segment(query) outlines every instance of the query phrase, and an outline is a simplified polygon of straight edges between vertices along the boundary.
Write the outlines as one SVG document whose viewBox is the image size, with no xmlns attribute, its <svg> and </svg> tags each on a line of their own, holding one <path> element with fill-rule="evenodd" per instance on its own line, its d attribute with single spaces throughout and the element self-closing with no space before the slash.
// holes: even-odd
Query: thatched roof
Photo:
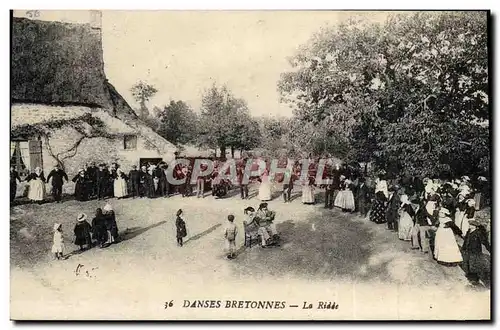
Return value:
<svg viewBox="0 0 500 330">
<path fill-rule="evenodd" d="M 104 71 L 104 66 L 101 36 L 101 30 L 92 28 L 89 24 L 77 24 L 32 20 L 24 18 L 12 18 L 11 87 L 12 102 L 53 104 L 65 105 L 66 104 L 105 108 L 117 115 L 136 116 L 132 109 L 107 80 Z"/>
</svg>

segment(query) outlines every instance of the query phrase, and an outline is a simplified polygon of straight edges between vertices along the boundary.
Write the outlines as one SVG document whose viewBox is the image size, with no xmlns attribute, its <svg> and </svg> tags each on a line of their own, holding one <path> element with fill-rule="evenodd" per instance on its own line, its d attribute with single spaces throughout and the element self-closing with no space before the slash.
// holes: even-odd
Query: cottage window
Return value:
<svg viewBox="0 0 500 330">
<path fill-rule="evenodd" d="M 133 150 L 137 149 L 137 136 L 135 135 L 125 135 L 124 138 L 124 149 L 127 150 Z"/>
</svg>

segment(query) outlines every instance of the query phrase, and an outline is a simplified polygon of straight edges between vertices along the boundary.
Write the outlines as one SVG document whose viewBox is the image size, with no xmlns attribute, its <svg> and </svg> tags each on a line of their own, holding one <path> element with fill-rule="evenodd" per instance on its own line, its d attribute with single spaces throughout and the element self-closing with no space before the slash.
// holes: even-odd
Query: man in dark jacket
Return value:
<svg viewBox="0 0 500 330">
<path fill-rule="evenodd" d="M 96 166 L 95 162 L 92 162 L 90 166 L 87 169 L 85 175 L 87 176 L 88 182 L 88 194 L 89 198 L 92 198 L 98 195 L 97 182 L 97 175 L 98 169 Z"/>
<path fill-rule="evenodd" d="M 329 176 L 325 181 L 325 203 L 324 208 L 327 208 L 332 209 L 334 204 L 334 195 L 335 191 L 334 189 L 333 180 L 331 176 Z"/>
<path fill-rule="evenodd" d="M 151 198 L 153 194 L 152 193 L 153 189 L 152 184 L 152 176 L 148 173 L 146 165 L 142 165 L 140 173 L 139 171 L 139 193 L 140 197 L 147 197 Z"/>
<path fill-rule="evenodd" d="M 438 221 L 438 211 L 436 208 L 431 215 L 426 208 L 427 201 L 422 198 L 419 202 L 419 206 L 415 216 L 415 223 L 416 227 L 415 233 L 416 237 L 412 238 L 414 245 L 419 244 L 420 248 L 423 253 L 428 253 L 430 250 L 430 244 L 434 237 L 435 233 L 435 225 Z"/>
<path fill-rule="evenodd" d="M 109 178 L 108 183 L 106 192 L 107 190 L 106 196 L 111 198 L 114 197 L 114 182 L 117 177 L 117 169 L 119 168 L 119 164 L 115 163 L 117 162 L 112 162 L 109 168 Z"/>
<path fill-rule="evenodd" d="M 398 231 L 398 219 L 399 215 L 398 213 L 400 205 L 400 198 L 396 187 L 392 186 L 389 190 L 390 196 L 389 198 L 388 205 L 386 213 L 386 218 L 388 226 L 388 229 L 391 230 Z"/>
<path fill-rule="evenodd" d="M 418 196 L 422 195 L 424 193 L 425 189 L 425 188 L 424 184 L 422 180 L 419 176 L 415 176 L 413 179 L 412 186 Z"/>
<path fill-rule="evenodd" d="M 68 177 L 66 173 L 61 169 L 60 169 L 58 164 L 56 164 L 53 170 L 49 173 L 47 179 L 47 183 L 52 177 L 52 194 L 54 199 L 57 203 L 61 202 L 62 189 L 63 183 L 63 179 L 65 179 L 67 183 Z"/>
<path fill-rule="evenodd" d="M 10 168 L 10 194 L 11 202 L 15 199 L 16 195 L 17 187 L 17 181 L 22 182 L 22 181 L 17 171 L 16 172 L 14 166 L 11 165 Z"/>
<path fill-rule="evenodd" d="M 467 279 L 473 284 L 478 284 L 481 276 L 485 284 L 489 285 L 489 276 L 490 270 L 485 257 L 482 252 L 482 245 L 484 245 L 487 251 L 491 253 L 491 247 L 488 241 L 486 230 L 475 220 L 471 220 L 469 223 L 469 229 L 464 238 L 464 242 L 462 248 L 464 271 L 465 269 Z"/>
<path fill-rule="evenodd" d="M 361 176 L 358 178 L 359 186 L 357 190 L 357 207 L 359 212 L 362 217 L 366 217 L 369 209 L 370 194 L 370 190 L 368 186 L 366 185 L 365 178 Z"/>
<path fill-rule="evenodd" d="M 132 169 L 129 173 L 129 177 L 132 197 L 135 198 L 139 196 L 139 188 L 140 174 L 138 170 L 136 165 L 132 165 Z"/>
<path fill-rule="evenodd" d="M 340 189 L 341 180 L 340 177 L 342 174 L 339 166 L 336 167 L 336 168 L 331 171 L 332 186 L 333 192 L 333 200 L 335 200 L 336 196 Z"/>
<path fill-rule="evenodd" d="M 157 167 L 159 178 L 160 196 L 164 197 L 165 196 L 167 195 L 167 188 L 168 184 L 166 174 L 167 163 L 163 162 L 163 161 L 158 164 L 158 169 Z"/>
<path fill-rule="evenodd" d="M 164 181 L 166 180 L 166 176 L 163 170 L 160 166 L 162 164 L 158 164 L 153 170 L 152 172 L 154 183 L 155 179 L 155 177 L 158 182 L 157 189 L 153 191 L 156 197 L 164 196 Z"/>
<path fill-rule="evenodd" d="M 108 169 L 106 168 L 106 164 L 100 164 L 99 167 L 99 171 L 98 169 L 96 178 L 97 182 L 97 196 L 98 200 L 105 199 L 106 196 L 107 198 L 108 189 L 110 178 L 110 173 Z"/>
</svg>

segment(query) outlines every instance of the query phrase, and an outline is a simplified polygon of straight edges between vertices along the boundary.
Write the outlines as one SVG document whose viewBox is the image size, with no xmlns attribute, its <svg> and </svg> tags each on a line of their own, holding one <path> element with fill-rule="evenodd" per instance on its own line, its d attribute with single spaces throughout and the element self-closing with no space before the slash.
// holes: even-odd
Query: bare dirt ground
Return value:
<svg viewBox="0 0 500 330">
<path fill-rule="evenodd" d="M 230 197 L 218 200 L 209 195 L 205 199 L 173 197 L 166 199 L 110 199 L 115 210 L 122 241 L 105 249 L 94 248 L 82 253 L 70 253 L 78 248 L 72 244 L 74 223 L 78 213 L 85 212 L 91 221 L 95 208 L 105 206 L 102 201 L 79 202 L 70 200 L 61 204 L 25 205 L 11 207 L 11 317 L 34 319 L 145 319 L 193 318 L 220 319 L 242 318 L 242 314 L 214 314 L 207 310 L 194 315 L 189 309 L 176 309 L 174 314 L 164 314 L 164 302 L 175 298 L 175 304 L 182 304 L 182 299 L 282 299 L 290 296 L 316 298 L 322 294 L 335 298 L 352 307 L 336 314 L 285 314 L 250 311 L 243 318 L 342 318 L 394 319 L 437 318 L 489 318 L 490 290 L 470 288 L 460 267 L 447 267 L 439 265 L 428 256 L 410 249 L 410 243 L 399 241 L 396 234 L 357 216 L 323 208 L 321 204 L 304 206 L 300 200 L 300 191 L 295 191 L 295 200 L 290 204 L 284 204 L 279 194 L 268 206 L 277 212 L 277 227 L 283 240 L 280 247 L 262 249 L 257 245 L 249 249 L 243 247 L 243 209 L 247 206 L 257 206 L 259 202 L 254 196 L 251 200 L 240 200 L 238 191 L 230 191 Z M 238 255 L 235 260 L 225 260 L 223 230 L 229 213 L 235 214 L 240 234 L 237 239 Z M 52 240 L 52 227 L 55 222 L 62 223 L 68 256 L 67 260 L 55 261 L 50 251 Z M 177 247 L 175 236 L 175 211 L 180 208 L 184 210 L 188 233 L 184 248 Z M 380 312 L 381 303 L 389 307 Z"/>
</svg>

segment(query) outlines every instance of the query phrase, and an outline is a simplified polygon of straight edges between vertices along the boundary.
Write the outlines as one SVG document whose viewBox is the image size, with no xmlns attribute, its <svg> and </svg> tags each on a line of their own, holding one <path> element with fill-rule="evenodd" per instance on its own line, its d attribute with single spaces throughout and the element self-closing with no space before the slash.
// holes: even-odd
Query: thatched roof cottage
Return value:
<svg viewBox="0 0 500 330">
<path fill-rule="evenodd" d="M 97 11 L 89 11 L 89 22 L 80 24 L 15 17 L 12 18 L 11 87 L 11 161 L 22 174 L 33 171 L 35 167 L 41 166 L 46 174 L 57 163 L 63 166 L 69 175 L 73 175 L 84 163 L 117 161 L 126 171 L 133 165 L 149 159 L 169 161 L 174 159 L 175 146 L 164 139 L 142 123 L 132 109 L 105 77 L 101 33 L 101 13 Z"/>
</svg>

